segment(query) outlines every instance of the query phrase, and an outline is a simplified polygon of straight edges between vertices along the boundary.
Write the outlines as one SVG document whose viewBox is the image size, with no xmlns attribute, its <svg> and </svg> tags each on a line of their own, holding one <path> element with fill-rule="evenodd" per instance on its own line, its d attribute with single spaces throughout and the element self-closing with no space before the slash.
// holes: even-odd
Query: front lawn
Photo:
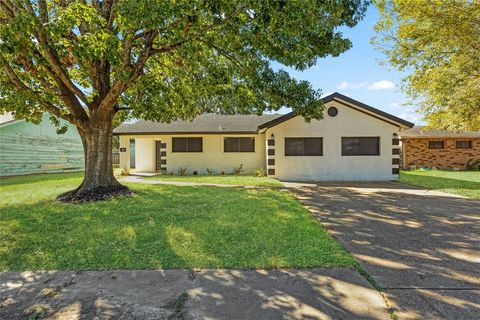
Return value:
<svg viewBox="0 0 480 320">
<path fill-rule="evenodd" d="M 425 188 L 437 190 L 472 198 L 480 199 L 480 172 L 468 171 L 444 171 L 440 170 L 422 171 L 418 170 L 416 171 L 402 171 L 400 175 L 400 182 Z"/>
<path fill-rule="evenodd" d="M 266 177 L 260 177 L 241 175 L 195 175 L 197 176 L 189 175 L 184 176 L 170 175 L 156 175 L 151 177 L 145 177 L 145 179 L 153 179 L 167 181 L 191 182 L 200 183 L 217 184 L 221 184 L 243 186 L 250 186 L 273 187 L 281 187 L 282 185 L 278 180 Z"/>
<path fill-rule="evenodd" d="M 355 261 L 293 197 L 289 192 L 264 188 L 258 189 L 130 184 L 136 195 L 131 197 L 79 205 L 65 204 L 54 200 L 55 196 L 77 186 L 81 179 L 81 174 L 53 174 L 40 176 L 6 179 L 0 180 L 0 271 L 26 270 L 93 269 L 249 268 L 323 267 L 330 266 L 356 267 Z"/>
</svg>

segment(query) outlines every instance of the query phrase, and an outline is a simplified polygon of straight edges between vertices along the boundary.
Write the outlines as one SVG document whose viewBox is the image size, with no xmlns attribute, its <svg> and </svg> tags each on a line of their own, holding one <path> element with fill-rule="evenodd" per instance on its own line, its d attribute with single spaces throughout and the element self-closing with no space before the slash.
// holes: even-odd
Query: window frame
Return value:
<svg viewBox="0 0 480 320">
<path fill-rule="evenodd" d="M 203 137 L 172 137 L 172 153 L 203 153 Z M 175 141 L 178 139 L 186 139 L 186 150 L 184 151 L 176 151 L 175 148 Z M 200 141 L 200 151 L 190 151 L 189 148 L 190 143 L 189 142 L 190 139 L 199 139 Z"/>
<path fill-rule="evenodd" d="M 255 143 L 256 145 L 256 140 L 254 136 L 244 137 L 238 137 L 231 136 L 227 137 L 224 137 L 223 142 L 223 152 L 226 153 L 254 153 L 256 152 L 256 148 Z M 227 151 L 225 147 L 225 146 L 227 139 L 231 139 L 232 140 L 236 139 L 238 140 L 237 143 L 238 150 L 234 151 Z M 253 150 L 246 151 L 242 151 L 241 148 L 241 140 L 244 139 L 253 140 L 253 145 L 252 143 L 253 149 Z"/>
<path fill-rule="evenodd" d="M 285 137 L 284 140 L 284 156 L 289 157 L 296 157 L 294 156 L 301 157 L 310 157 L 310 156 L 314 157 L 323 156 L 323 137 Z M 318 154 L 305 154 L 305 141 L 308 140 L 319 140 L 320 142 L 320 153 Z M 302 154 L 288 154 L 287 151 L 287 141 L 298 140 L 302 139 Z"/>
<path fill-rule="evenodd" d="M 455 148 L 458 149 L 472 149 L 473 147 L 473 141 L 471 140 L 456 140 L 455 143 Z M 462 145 L 464 144 L 467 143 L 468 145 L 469 146 L 465 147 Z M 459 145 L 460 143 L 460 147 Z"/>
<path fill-rule="evenodd" d="M 428 149 L 431 150 L 441 150 L 445 149 L 445 141 L 443 140 L 429 140 L 427 144 Z M 441 143 L 441 148 L 435 147 L 432 146 L 436 143 Z"/>
<path fill-rule="evenodd" d="M 382 155 L 381 154 L 381 137 L 379 136 L 350 136 L 346 137 L 341 137 L 341 156 L 376 156 L 374 157 Z M 378 144 L 377 146 L 377 150 L 375 154 L 371 153 L 363 153 L 351 154 L 347 154 L 345 149 L 344 147 L 344 143 L 345 139 L 359 139 L 359 148 L 358 148 L 360 151 L 360 143 L 361 139 L 374 139 L 376 140 Z"/>
</svg>

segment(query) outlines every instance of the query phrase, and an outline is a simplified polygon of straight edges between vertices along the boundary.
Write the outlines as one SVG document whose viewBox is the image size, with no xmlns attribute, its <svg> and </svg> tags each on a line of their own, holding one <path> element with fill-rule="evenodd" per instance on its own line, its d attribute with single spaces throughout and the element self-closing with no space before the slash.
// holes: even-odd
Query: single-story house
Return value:
<svg viewBox="0 0 480 320">
<path fill-rule="evenodd" d="M 84 168 L 84 154 L 82 142 L 76 127 L 61 119 L 61 123 L 68 126 L 68 131 L 64 134 L 57 134 L 55 126 L 51 123 L 48 112 L 43 115 L 41 123 L 35 124 L 22 119 L 15 119 L 8 113 L 0 115 L 0 176 L 8 176 L 41 173 L 61 172 L 83 170 Z"/>
<path fill-rule="evenodd" d="M 283 180 L 309 181 L 332 180 L 396 180 L 399 173 L 399 132 L 414 126 L 409 122 L 345 96 L 336 92 L 323 98 L 325 104 L 324 119 L 307 122 L 302 118 L 291 113 L 283 115 L 274 114 L 257 116 L 253 115 L 221 115 L 207 114 L 201 115 L 190 121 L 176 121 L 169 123 L 142 121 L 121 125 L 114 129 L 114 134 L 120 136 L 120 167 L 138 172 L 158 172 L 175 173 L 180 168 L 186 168 L 189 173 L 205 174 L 209 171 L 231 173 L 234 167 L 242 166 L 247 174 L 261 167 L 267 170 L 269 176 Z"/>
<path fill-rule="evenodd" d="M 402 168 L 408 169 L 424 167 L 435 167 L 439 169 L 466 169 L 467 162 L 470 160 L 480 160 L 480 131 L 472 132 L 452 132 L 433 129 L 428 130 L 423 126 L 416 126 L 400 133 L 401 143 L 401 163 Z"/>
</svg>

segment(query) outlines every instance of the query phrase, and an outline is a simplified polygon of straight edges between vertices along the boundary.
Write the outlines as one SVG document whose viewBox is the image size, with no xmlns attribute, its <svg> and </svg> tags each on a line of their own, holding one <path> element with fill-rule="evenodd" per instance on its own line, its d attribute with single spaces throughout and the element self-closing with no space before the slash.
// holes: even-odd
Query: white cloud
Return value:
<svg viewBox="0 0 480 320">
<path fill-rule="evenodd" d="M 374 82 L 372 83 L 368 82 L 350 83 L 352 82 L 342 81 L 339 85 L 338 83 L 337 88 L 341 90 L 358 89 L 366 88 L 369 90 L 384 90 L 396 88 L 394 83 L 387 80 L 379 80 L 381 81 Z"/>
<path fill-rule="evenodd" d="M 345 81 L 344 81 L 337 85 L 337 88 L 342 90 L 351 89 L 358 89 L 366 87 L 368 84 L 368 82 L 352 83 Z"/>
<path fill-rule="evenodd" d="M 367 88 L 367 89 L 372 90 L 384 90 L 391 89 L 395 88 L 395 84 L 389 81 L 385 80 L 381 80 L 370 84 Z"/>
<path fill-rule="evenodd" d="M 407 112 L 402 112 L 404 113 L 397 114 L 397 117 L 411 122 L 418 125 L 419 124 L 424 124 L 424 120 L 423 122 L 421 116 L 415 113 Z"/>
</svg>

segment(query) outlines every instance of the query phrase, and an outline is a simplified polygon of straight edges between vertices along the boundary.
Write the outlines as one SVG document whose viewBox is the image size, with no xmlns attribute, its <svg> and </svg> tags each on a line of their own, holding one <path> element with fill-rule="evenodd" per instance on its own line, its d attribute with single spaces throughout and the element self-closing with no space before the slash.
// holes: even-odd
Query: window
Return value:
<svg viewBox="0 0 480 320">
<path fill-rule="evenodd" d="M 190 137 L 188 138 L 172 138 L 172 152 L 202 152 L 203 150 L 203 141 L 201 137 L 197 138 L 194 138 Z"/>
<path fill-rule="evenodd" d="M 428 149 L 444 149 L 444 141 L 428 141 Z"/>
<path fill-rule="evenodd" d="M 329 116 L 334 117 L 338 114 L 338 109 L 335 107 L 332 107 L 328 108 L 327 112 Z"/>
<path fill-rule="evenodd" d="M 472 147 L 472 141 L 456 141 L 456 148 L 459 149 L 471 149 Z"/>
<path fill-rule="evenodd" d="M 228 137 L 224 138 L 224 152 L 255 152 L 255 138 L 253 137 Z"/>
<path fill-rule="evenodd" d="M 373 155 L 377 156 L 380 155 L 380 144 L 379 146 L 380 138 L 378 137 L 342 137 L 342 156 L 368 156 Z"/>
<path fill-rule="evenodd" d="M 323 156 L 323 138 L 285 138 L 285 156 Z"/>
<path fill-rule="evenodd" d="M 130 139 L 130 167 L 131 169 L 135 169 L 136 164 L 135 163 L 135 139 Z"/>
</svg>

